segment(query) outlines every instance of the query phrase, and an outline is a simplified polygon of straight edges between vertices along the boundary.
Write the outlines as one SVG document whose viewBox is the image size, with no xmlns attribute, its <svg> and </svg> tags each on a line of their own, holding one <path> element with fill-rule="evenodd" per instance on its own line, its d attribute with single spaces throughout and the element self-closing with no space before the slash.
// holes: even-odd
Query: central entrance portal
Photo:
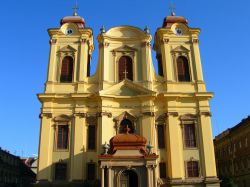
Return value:
<svg viewBox="0 0 250 187">
<path fill-rule="evenodd" d="M 138 175 L 132 170 L 127 170 L 123 171 L 120 177 L 120 183 L 121 185 L 119 186 L 124 187 L 138 187 Z"/>
</svg>

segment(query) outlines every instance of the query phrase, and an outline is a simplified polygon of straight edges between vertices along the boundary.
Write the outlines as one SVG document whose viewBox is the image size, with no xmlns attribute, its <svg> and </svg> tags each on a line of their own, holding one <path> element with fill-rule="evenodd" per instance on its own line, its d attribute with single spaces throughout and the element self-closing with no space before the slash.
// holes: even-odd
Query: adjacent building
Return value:
<svg viewBox="0 0 250 187">
<path fill-rule="evenodd" d="M 250 116 L 246 117 L 248 118 L 243 119 L 240 123 L 233 127 L 223 132 L 214 138 L 214 142 L 216 157 L 216 162 L 218 174 L 220 178 L 226 180 L 231 179 L 240 187 L 248 187 L 250 184 Z"/>
<path fill-rule="evenodd" d="M 48 30 L 51 46 L 49 56 L 48 72 L 44 93 L 37 94 L 42 106 L 40 117 L 41 121 L 37 186 L 74 186 L 143 187 L 172 186 L 215 187 L 219 186 L 216 170 L 211 124 L 211 117 L 209 100 L 213 97 L 213 93 L 207 91 L 203 77 L 199 47 L 199 38 L 200 29 L 189 27 L 188 22 L 184 17 L 172 15 L 165 18 L 161 27 L 157 29 L 154 38 L 154 45 L 148 28 L 142 29 L 132 26 L 119 26 L 108 29 L 102 28 L 97 38 L 99 43 L 97 47 L 99 51 L 98 64 L 95 75 L 90 76 L 90 65 L 92 53 L 94 49 L 92 28 L 86 26 L 84 19 L 74 12 L 74 16 L 63 17 L 60 28 L 53 28 Z M 158 63 L 158 74 L 155 70 L 152 61 L 151 45 L 156 52 Z"/>
<path fill-rule="evenodd" d="M 31 171 L 23 162 L 19 157 L 11 154 L 7 151 L 3 150 L 0 147 L 0 187 L 28 187 L 33 183 L 34 183 L 36 178 L 36 174 Z"/>
</svg>

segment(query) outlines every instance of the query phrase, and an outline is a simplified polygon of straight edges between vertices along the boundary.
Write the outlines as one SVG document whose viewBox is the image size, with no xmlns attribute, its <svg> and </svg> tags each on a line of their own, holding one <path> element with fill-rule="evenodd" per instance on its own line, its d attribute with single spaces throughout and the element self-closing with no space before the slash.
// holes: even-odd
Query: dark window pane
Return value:
<svg viewBox="0 0 250 187">
<path fill-rule="evenodd" d="M 162 60 L 162 56 L 163 55 L 159 54 L 156 56 L 158 63 L 158 74 L 161 76 L 163 76 L 163 67 Z"/>
<path fill-rule="evenodd" d="M 162 162 L 160 163 L 159 163 L 160 177 L 161 178 L 166 178 L 166 163 Z"/>
<path fill-rule="evenodd" d="M 185 124 L 184 127 L 184 132 L 185 146 L 188 147 L 196 147 L 196 143 L 195 130 L 195 125 L 193 124 Z"/>
<path fill-rule="evenodd" d="M 129 133 L 134 133 L 134 129 L 135 131 L 133 123 L 128 119 L 123 119 L 120 124 L 119 131 L 119 133 L 125 133 L 126 131 L 126 129 L 127 125 L 129 129 Z"/>
<path fill-rule="evenodd" d="M 183 56 L 181 56 L 177 58 L 177 67 L 178 77 L 178 81 L 183 82 L 188 82 L 192 79 L 190 79 L 189 66 L 187 58 Z"/>
<path fill-rule="evenodd" d="M 198 164 L 198 162 L 196 161 L 191 161 L 187 162 L 187 171 L 188 177 L 199 177 Z"/>
<path fill-rule="evenodd" d="M 58 127 L 57 142 L 57 149 L 68 149 L 68 125 L 59 125 Z"/>
<path fill-rule="evenodd" d="M 95 167 L 95 163 L 88 163 L 87 168 L 87 179 L 90 180 L 95 180 L 95 172 L 96 174 Z"/>
<path fill-rule="evenodd" d="M 158 140 L 158 147 L 161 148 L 165 148 L 165 139 L 164 126 L 163 125 L 159 125 L 157 126 Z"/>
<path fill-rule="evenodd" d="M 88 128 L 88 149 L 91 150 L 95 150 L 96 146 L 96 126 L 94 125 L 89 125 Z"/>
<path fill-rule="evenodd" d="M 66 180 L 67 178 L 67 164 L 65 163 L 56 163 L 55 166 L 55 180 Z"/>
<path fill-rule="evenodd" d="M 62 60 L 61 71 L 60 82 L 72 82 L 73 70 L 73 58 L 69 56 L 65 56 L 67 57 L 64 57 L 63 62 Z"/>
<path fill-rule="evenodd" d="M 119 67 L 118 69 L 119 73 L 118 71 L 119 77 L 119 81 L 121 81 L 126 78 L 130 80 L 133 80 L 133 66 L 132 59 L 130 57 L 126 56 L 122 56 L 119 60 Z"/>
</svg>

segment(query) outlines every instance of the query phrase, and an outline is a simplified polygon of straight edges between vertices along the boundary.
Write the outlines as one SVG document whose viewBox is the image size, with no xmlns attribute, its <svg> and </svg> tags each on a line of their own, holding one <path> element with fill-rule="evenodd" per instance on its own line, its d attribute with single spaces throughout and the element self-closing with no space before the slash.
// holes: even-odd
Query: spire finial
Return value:
<svg viewBox="0 0 250 187">
<path fill-rule="evenodd" d="M 169 7 L 170 5 L 171 16 L 175 16 L 175 11 L 174 13 L 175 8 L 173 2 L 172 4 L 172 0 L 170 0 L 170 4 Z"/>
<path fill-rule="evenodd" d="M 77 4 L 77 0 L 76 3 L 73 9 L 74 11 L 73 16 L 77 16 L 77 10 L 79 9 Z"/>
</svg>

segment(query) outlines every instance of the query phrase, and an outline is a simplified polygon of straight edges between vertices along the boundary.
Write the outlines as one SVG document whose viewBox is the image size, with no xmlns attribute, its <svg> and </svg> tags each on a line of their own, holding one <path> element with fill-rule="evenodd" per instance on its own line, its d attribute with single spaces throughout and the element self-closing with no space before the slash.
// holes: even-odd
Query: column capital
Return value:
<svg viewBox="0 0 250 187">
<path fill-rule="evenodd" d="M 57 39 L 50 39 L 49 41 L 50 45 L 53 45 L 57 43 Z"/>
<path fill-rule="evenodd" d="M 179 113 L 177 112 L 168 112 L 164 114 L 167 116 L 166 117 L 172 116 L 175 117 L 179 116 Z"/>
<path fill-rule="evenodd" d="M 168 38 L 164 38 L 161 40 L 161 44 L 165 44 L 169 43 L 169 39 Z"/>
<path fill-rule="evenodd" d="M 52 113 L 40 113 L 39 118 L 44 118 L 42 117 L 51 118 L 53 117 Z"/>
<path fill-rule="evenodd" d="M 150 111 L 146 112 L 142 112 L 142 116 L 147 116 L 154 117 L 155 116 L 155 112 L 151 112 Z"/>
<path fill-rule="evenodd" d="M 213 114 L 209 111 L 200 111 L 199 114 L 201 117 L 202 115 L 211 117 L 212 115 Z"/>
</svg>

